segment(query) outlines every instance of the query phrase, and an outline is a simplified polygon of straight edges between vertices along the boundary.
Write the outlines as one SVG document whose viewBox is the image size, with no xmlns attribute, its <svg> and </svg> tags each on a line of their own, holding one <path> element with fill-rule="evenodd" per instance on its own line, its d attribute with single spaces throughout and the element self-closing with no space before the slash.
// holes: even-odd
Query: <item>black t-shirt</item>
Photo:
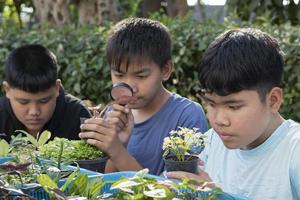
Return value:
<svg viewBox="0 0 300 200">
<path fill-rule="evenodd" d="M 87 108 L 85 107 L 79 99 L 69 94 L 66 94 L 62 88 L 56 101 L 56 107 L 54 112 L 50 120 L 46 123 L 41 132 L 44 130 L 47 130 L 51 132 L 51 136 L 52 140 L 55 136 L 71 139 L 79 139 L 78 134 L 80 131 L 80 117 L 90 117 L 91 115 Z M 4 96 L 0 98 L 0 138 L 5 140 L 10 141 L 12 135 L 16 135 L 20 133 L 15 133 L 15 130 L 26 130 L 25 126 L 18 120 L 12 110 L 9 99 Z"/>
</svg>

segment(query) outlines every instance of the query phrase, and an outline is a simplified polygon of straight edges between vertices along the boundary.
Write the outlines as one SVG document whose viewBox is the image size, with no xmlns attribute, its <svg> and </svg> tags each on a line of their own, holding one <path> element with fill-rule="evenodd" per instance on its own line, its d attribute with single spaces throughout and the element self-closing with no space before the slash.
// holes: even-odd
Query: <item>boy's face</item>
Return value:
<svg viewBox="0 0 300 200">
<path fill-rule="evenodd" d="M 152 62 L 146 62 L 142 64 L 130 64 L 126 71 L 126 65 L 121 65 L 120 70 L 121 71 L 111 70 L 111 76 L 113 84 L 119 82 L 124 82 L 131 86 L 133 90 L 133 96 L 137 97 L 136 101 L 130 103 L 128 106 L 133 109 L 138 109 L 145 108 L 148 106 L 156 106 L 151 104 L 159 98 L 159 94 L 164 90 L 162 82 L 168 79 L 171 73 L 173 67 L 171 62 L 167 64 L 165 68 L 161 69 L 158 65 Z"/>
<path fill-rule="evenodd" d="M 3 83 L 4 88 L 6 97 L 10 100 L 10 103 L 13 111 L 18 120 L 25 126 L 28 132 L 34 136 L 41 131 L 44 125 L 49 121 L 53 114 L 56 106 L 56 99 L 59 94 L 60 82 L 61 81 L 57 80 L 56 85 L 44 91 L 36 93 L 32 93 L 26 92 L 22 90 L 10 87 L 8 83 L 6 82 Z"/>
<path fill-rule="evenodd" d="M 265 141 L 279 125 L 282 118 L 279 117 L 278 110 L 279 110 L 282 98 L 282 92 L 280 88 L 273 88 L 266 96 L 265 102 L 262 102 L 257 91 L 251 90 L 245 90 L 225 96 L 220 96 L 213 93 L 207 93 L 202 97 L 207 104 L 207 115 L 213 129 L 216 131 L 226 147 L 230 149 L 234 149 L 238 148 L 243 149 L 251 149 L 256 147 Z"/>
</svg>

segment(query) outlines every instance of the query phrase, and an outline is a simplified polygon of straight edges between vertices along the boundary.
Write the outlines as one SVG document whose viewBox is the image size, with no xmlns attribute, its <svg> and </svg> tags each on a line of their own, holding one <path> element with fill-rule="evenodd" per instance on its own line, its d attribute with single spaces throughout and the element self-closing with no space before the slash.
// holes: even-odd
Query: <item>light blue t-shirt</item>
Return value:
<svg viewBox="0 0 300 200">
<path fill-rule="evenodd" d="M 220 186 L 225 192 L 242 195 L 254 200 L 299 200 L 300 198 L 300 124 L 290 120 L 285 120 L 265 142 L 252 150 L 228 149 L 223 145 L 221 140 L 214 130 L 210 129 L 207 133 L 209 141 L 205 149 L 200 155 L 205 164 L 204 170 L 207 172 L 216 184 Z"/>
<path fill-rule="evenodd" d="M 127 148 L 129 153 L 145 168 L 149 168 L 149 173 L 153 174 L 158 175 L 162 173 L 164 169 L 164 164 L 162 156 L 163 152 L 162 149 L 163 139 L 168 136 L 170 131 L 178 129 L 178 127 L 187 127 L 191 128 L 194 127 L 199 128 L 199 131 L 205 133 L 208 129 L 207 121 L 204 112 L 202 108 L 199 104 L 181 96 L 177 94 L 172 94 L 168 100 L 162 108 L 155 114 L 147 120 L 141 123 L 135 124 L 132 135 L 129 140 Z"/>
</svg>

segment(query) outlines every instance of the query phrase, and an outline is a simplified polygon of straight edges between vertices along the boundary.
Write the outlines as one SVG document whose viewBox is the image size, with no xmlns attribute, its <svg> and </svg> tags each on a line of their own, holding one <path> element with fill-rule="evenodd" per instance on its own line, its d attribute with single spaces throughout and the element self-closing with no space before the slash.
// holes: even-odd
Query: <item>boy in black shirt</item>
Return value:
<svg viewBox="0 0 300 200">
<path fill-rule="evenodd" d="M 71 95 L 65 93 L 62 87 L 61 82 L 57 77 L 57 61 L 55 55 L 44 47 L 40 45 L 25 45 L 14 50 L 10 53 L 6 61 L 5 72 L 5 79 L 3 85 L 5 96 L 0 98 L 0 138 L 5 138 L 8 142 L 11 138 L 11 135 L 17 134 L 14 130 L 24 130 L 36 137 L 38 133 L 48 129 L 52 134 L 52 138 L 55 136 L 71 139 L 79 139 L 78 134 L 80 131 L 80 117 L 90 117 L 90 113 L 80 100 Z"/>
</svg>

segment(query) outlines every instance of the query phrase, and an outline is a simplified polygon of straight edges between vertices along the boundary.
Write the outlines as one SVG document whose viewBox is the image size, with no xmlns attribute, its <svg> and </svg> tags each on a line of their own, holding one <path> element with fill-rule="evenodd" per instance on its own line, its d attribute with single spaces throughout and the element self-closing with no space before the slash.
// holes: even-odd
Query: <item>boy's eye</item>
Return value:
<svg viewBox="0 0 300 200">
<path fill-rule="evenodd" d="M 17 100 L 18 102 L 19 103 L 23 105 L 28 104 L 30 102 L 27 100 Z"/>
<path fill-rule="evenodd" d="M 231 105 L 229 106 L 228 107 L 233 110 L 237 110 L 242 107 L 239 105 Z"/>
<path fill-rule="evenodd" d="M 211 107 L 215 107 L 215 104 L 211 102 L 206 102 L 207 105 Z"/>
<path fill-rule="evenodd" d="M 49 102 L 50 100 L 50 98 L 45 98 L 47 99 L 43 99 L 39 100 L 40 103 L 44 104 Z"/>
<path fill-rule="evenodd" d="M 148 76 L 146 75 L 139 75 L 136 77 L 141 78 L 146 78 Z"/>
</svg>

